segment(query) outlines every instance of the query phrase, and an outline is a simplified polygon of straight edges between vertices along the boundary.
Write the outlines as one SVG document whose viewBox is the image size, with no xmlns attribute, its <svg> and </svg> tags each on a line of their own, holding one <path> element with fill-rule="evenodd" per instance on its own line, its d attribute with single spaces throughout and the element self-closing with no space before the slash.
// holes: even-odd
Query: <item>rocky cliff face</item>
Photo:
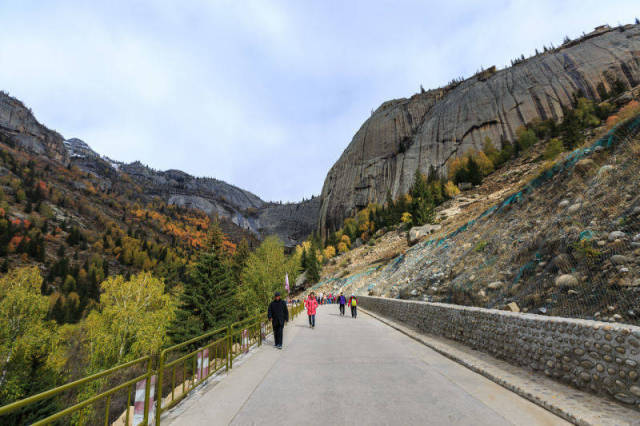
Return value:
<svg viewBox="0 0 640 426">
<path fill-rule="evenodd" d="M 601 83 L 608 91 L 615 80 L 620 80 L 628 86 L 636 86 L 640 81 L 640 25 L 629 25 L 625 27 L 595 32 L 555 50 L 543 53 L 504 70 L 483 72 L 462 82 L 402 99 L 387 102 L 380 106 L 356 133 L 349 145 L 328 173 L 322 190 L 319 225 L 324 235 L 340 226 L 344 218 L 371 202 L 383 203 L 388 190 L 394 198 L 407 191 L 417 168 L 426 173 L 432 165 L 443 174 L 447 160 L 472 148 L 481 148 L 485 138 L 490 137 L 498 147 L 503 140 L 514 141 L 517 128 L 535 119 L 562 119 L 563 107 L 570 105 L 574 94 L 581 90 L 588 98 L 600 99 L 597 88 Z"/>
<path fill-rule="evenodd" d="M 64 163 L 68 162 L 68 154 L 63 142 L 65 141 L 60 134 L 47 128 L 39 123 L 35 118 L 30 110 L 20 101 L 10 96 L 4 92 L 0 92 L 0 129 L 3 142 L 16 147 L 38 154 L 45 154 L 51 158 Z"/>
<path fill-rule="evenodd" d="M 127 165 L 121 164 L 119 170 L 126 173 L 143 186 L 148 194 L 160 196 L 170 204 L 199 209 L 212 216 L 228 219 L 237 226 L 250 231 L 259 237 L 276 234 L 289 247 L 296 245 L 306 238 L 316 227 L 320 203 L 318 197 L 297 203 L 278 204 L 264 201 L 250 192 L 213 178 L 197 178 L 178 170 L 155 171 L 137 162 Z"/>
<path fill-rule="evenodd" d="M 158 196 L 170 204 L 199 209 L 212 216 L 218 216 L 259 237 L 275 234 L 288 246 L 294 246 L 306 238 L 316 228 L 320 203 L 318 197 L 298 203 L 281 204 L 266 202 L 250 192 L 216 179 L 195 177 L 178 170 L 156 171 L 138 162 L 125 164 L 100 155 L 82 140 L 75 138 L 65 140 L 62 136 L 39 123 L 28 108 L 18 100 L 0 91 L 0 142 L 58 161 L 66 165 L 71 164 L 98 178 L 102 189 L 110 188 L 124 178 L 139 185 L 141 193 L 137 194 L 144 202 L 145 197 Z"/>
</svg>

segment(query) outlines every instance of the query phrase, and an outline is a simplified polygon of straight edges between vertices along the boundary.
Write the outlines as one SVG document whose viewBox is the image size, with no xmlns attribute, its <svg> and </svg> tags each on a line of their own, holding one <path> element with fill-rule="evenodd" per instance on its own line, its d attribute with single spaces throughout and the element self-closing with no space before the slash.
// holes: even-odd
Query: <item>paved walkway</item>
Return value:
<svg viewBox="0 0 640 426">
<path fill-rule="evenodd" d="M 335 424 L 378 425 L 558 425 L 567 423 L 549 412 L 439 354 L 370 316 L 362 314 L 356 319 L 338 316 L 336 305 L 320 307 L 315 330 L 307 327 L 306 316 L 301 316 L 285 329 L 285 348 L 281 351 L 267 345 L 258 350 L 220 382 L 209 385 L 176 407 L 162 422 L 173 425 L 314 425 Z"/>
</svg>

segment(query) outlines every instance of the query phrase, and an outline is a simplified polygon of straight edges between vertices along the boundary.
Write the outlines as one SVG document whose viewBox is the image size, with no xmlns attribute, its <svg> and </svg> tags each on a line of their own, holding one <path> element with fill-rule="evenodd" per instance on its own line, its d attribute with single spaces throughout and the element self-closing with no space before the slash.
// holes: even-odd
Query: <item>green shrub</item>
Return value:
<svg viewBox="0 0 640 426">
<path fill-rule="evenodd" d="M 475 253 L 476 252 L 480 252 L 484 251 L 484 250 L 488 244 L 488 242 L 483 240 L 484 241 L 479 241 L 474 248 Z"/>
<path fill-rule="evenodd" d="M 531 129 L 526 128 L 521 126 L 516 132 L 517 138 L 516 143 L 516 147 L 519 152 L 525 152 L 538 141 L 535 132 Z"/>
<path fill-rule="evenodd" d="M 547 160 L 551 160 L 555 159 L 558 155 L 564 151 L 564 146 L 562 142 L 559 138 L 553 138 L 548 142 L 545 150 L 543 156 Z"/>
</svg>

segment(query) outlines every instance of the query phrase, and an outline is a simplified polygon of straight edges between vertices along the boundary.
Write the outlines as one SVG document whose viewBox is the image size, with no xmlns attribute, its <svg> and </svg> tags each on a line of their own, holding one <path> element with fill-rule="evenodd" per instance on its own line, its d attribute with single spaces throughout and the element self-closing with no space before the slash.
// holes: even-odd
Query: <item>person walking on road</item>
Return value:
<svg viewBox="0 0 640 426">
<path fill-rule="evenodd" d="M 351 309 L 351 312 L 352 318 L 356 318 L 357 316 L 357 299 L 355 295 L 353 294 L 352 294 L 349 300 L 349 305 Z"/>
<path fill-rule="evenodd" d="M 270 304 L 268 308 L 268 318 L 272 321 L 275 343 L 275 347 L 282 350 L 283 336 L 283 329 L 285 324 L 289 319 L 289 312 L 285 301 L 281 299 L 280 292 L 275 292 L 274 299 Z"/>
<path fill-rule="evenodd" d="M 338 300 L 340 315 L 344 316 L 345 315 L 345 311 L 346 299 L 345 297 L 341 292 L 340 295 L 338 298 Z"/>
<path fill-rule="evenodd" d="M 307 309 L 307 313 L 309 318 L 309 324 L 311 328 L 315 328 L 315 320 L 316 310 L 318 306 L 318 302 L 315 297 L 315 294 L 312 292 L 309 296 L 309 297 L 305 302 L 305 308 Z"/>
</svg>

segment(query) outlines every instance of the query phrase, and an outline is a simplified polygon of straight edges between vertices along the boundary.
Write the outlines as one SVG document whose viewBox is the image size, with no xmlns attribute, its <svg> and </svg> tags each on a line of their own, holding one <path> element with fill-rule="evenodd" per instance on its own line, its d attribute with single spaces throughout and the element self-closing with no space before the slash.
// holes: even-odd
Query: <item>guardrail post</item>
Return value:
<svg viewBox="0 0 640 426">
<path fill-rule="evenodd" d="M 143 424 L 148 424 L 149 407 L 150 395 L 150 391 L 152 372 L 152 358 L 149 358 L 147 365 L 147 375 L 145 387 L 144 410 Z"/>
<path fill-rule="evenodd" d="M 164 351 L 160 353 L 159 357 L 157 373 L 158 381 L 157 388 L 158 386 L 158 393 L 156 405 L 156 413 L 155 422 L 156 426 L 160 426 L 160 419 L 162 411 L 162 390 L 163 380 L 164 358 Z"/>
<path fill-rule="evenodd" d="M 230 324 L 227 328 L 227 334 L 229 342 L 228 341 L 228 346 L 227 367 L 227 371 L 228 371 L 232 368 L 233 360 L 232 358 L 233 354 L 233 347 L 232 349 L 233 343 L 232 328 Z"/>
</svg>

